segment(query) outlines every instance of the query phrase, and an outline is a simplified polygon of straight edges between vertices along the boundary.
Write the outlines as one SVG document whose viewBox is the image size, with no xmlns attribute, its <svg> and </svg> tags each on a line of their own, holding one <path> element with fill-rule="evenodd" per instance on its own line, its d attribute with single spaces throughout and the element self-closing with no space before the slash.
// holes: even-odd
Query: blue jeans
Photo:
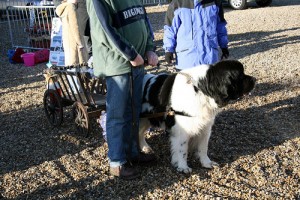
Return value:
<svg viewBox="0 0 300 200">
<path fill-rule="evenodd" d="M 110 167 L 116 167 L 122 165 L 127 162 L 127 159 L 129 156 L 134 157 L 138 155 L 137 139 L 136 136 L 138 137 L 137 133 L 132 133 L 132 119 L 133 117 L 130 90 L 131 87 L 130 74 L 123 74 L 121 75 L 106 77 L 107 90 L 106 109 L 107 113 L 106 124 L 106 129 L 108 148 L 108 157 L 110 161 Z M 133 81 L 133 95 L 134 107 L 136 115 L 136 127 L 138 132 L 139 120 L 139 116 L 141 111 L 142 95 L 142 89 L 144 73 L 144 67 L 132 67 Z"/>
</svg>

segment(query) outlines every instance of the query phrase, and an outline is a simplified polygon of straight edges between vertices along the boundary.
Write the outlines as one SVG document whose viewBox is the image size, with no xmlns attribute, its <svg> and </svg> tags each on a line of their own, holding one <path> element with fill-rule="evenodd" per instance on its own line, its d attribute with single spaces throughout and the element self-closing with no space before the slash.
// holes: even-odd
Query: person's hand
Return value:
<svg viewBox="0 0 300 200">
<path fill-rule="evenodd" d="M 173 59 L 173 53 L 171 52 L 166 52 L 165 55 L 165 61 L 169 64 L 171 64 Z"/>
<path fill-rule="evenodd" d="M 152 66 L 157 66 L 158 64 L 158 57 L 156 53 L 152 51 L 147 51 L 145 55 L 145 59 L 146 58 L 148 63 L 146 63 Z"/>
<path fill-rule="evenodd" d="M 221 51 L 222 49 L 222 54 L 221 59 L 227 59 L 229 57 L 229 53 L 228 48 L 222 48 Z"/>
<path fill-rule="evenodd" d="M 130 61 L 131 65 L 134 67 L 140 66 L 144 64 L 144 60 L 140 54 L 138 54 L 136 58 L 132 61 Z"/>
</svg>

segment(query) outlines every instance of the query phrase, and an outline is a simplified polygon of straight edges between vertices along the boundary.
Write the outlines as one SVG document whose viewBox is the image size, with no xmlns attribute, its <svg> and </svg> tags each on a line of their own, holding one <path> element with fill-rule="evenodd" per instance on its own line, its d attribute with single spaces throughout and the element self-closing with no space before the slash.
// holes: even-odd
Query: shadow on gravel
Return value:
<svg viewBox="0 0 300 200">
<path fill-rule="evenodd" d="M 255 88 L 252 94 L 253 96 L 257 96 L 262 97 L 274 92 L 278 91 L 283 90 L 286 88 L 287 88 L 291 87 L 286 85 L 281 84 L 277 84 L 273 83 L 274 84 L 264 83 L 260 83 L 255 85 Z"/>
<path fill-rule="evenodd" d="M 9 90 L 9 91 L 1 93 L 1 95 L 9 95 L 9 93 L 15 92 L 20 93 L 24 91 L 25 90 L 36 90 L 40 88 L 40 86 L 35 86 L 31 87 L 28 87 L 20 89 Z M 31 81 L 34 82 L 36 81 Z"/>
<path fill-rule="evenodd" d="M 152 172 L 158 174 L 154 179 L 142 178 L 142 176 L 140 180 L 122 180 L 117 178 L 108 180 L 100 183 L 92 187 L 91 186 L 95 180 L 99 179 L 100 177 L 92 176 L 82 179 L 78 181 L 74 180 L 64 184 L 58 184 L 55 186 L 49 188 L 45 187 L 34 191 L 33 193 L 20 195 L 17 199 L 46 199 L 60 196 L 63 197 L 63 195 L 57 195 L 60 194 L 70 193 L 70 191 L 75 191 L 69 196 L 62 199 L 99 199 L 103 200 L 108 199 L 136 199 L 141 198 L 140 195 L 146 196 L 148 192 L 154 194 L 153 199 L 162 199 L 155 196 L 155 192 L 154 190 L 167 187 L 171 187 L 174 183 L 178 182 L 183 181 L 188 178 L 184 175 L 177 175 L 169 182 L 170 178 L 159 171 L 157 171 L 153 168 L 155 170 Z M 169 199 L 167 193 L 163 199 Z M 165 183 L 162 185 L 163 181 Z"/>
<path fill-rule="evenodd" d="M 287 121 L 285 117 L 292 116 L 299 116 L 300 108 L 299 110 L 300 97 L 290 98 L 262 106 L 254 107 L 250 107 L 245 110 L 229 110 L 222 113 L 217 117 L 214 127 L 210 143 L 209 152 L 211 159 L 218 162 L 222 165 L 229 164 L 244 155 L 253 155 L 264 149 L 271 148 L 281 144 L 287 140 L 299 136 L 300 122 L 299 118 L 292 117 Z M 60 183 L 52 187 L 42 186 L 30 194 L 23 194 L 18 197 L 22 199 L 48 198 L 73 191 L 75 191 L 67 199 L 107 199 L 120 198 L 124 199 L 137 198 L 141 195 L 147 194 L 147 192 L 154 193 L 155 189 L 164 189 L 170 187 L 179 182 L 183 182 L 191 176 L 176 172 L 170 163 L 169 140 L 165 134 L 157 134 L 150 137 L 148 141 L 155 151 L 159 159 L 159 167 L 153 166 L 147 166 L 139 169 L 142 171 L 141 178 L 133 181 L 125 181 L 118 179 L 108 179 L 93 186 L 94 181 L 101 179 L 101 175 L 109 175 L 104 171 L 99 171 L 99 176 L 90 176 L 76 181 L 65 168 L 65 166 L 57 160 L 55 163 L 63 174 L 70 180 L 66 183 Z M 202 179 L 210 178 L 208 174 L 209 170 L 202 168 L 199 163 L 191 158 L 189 158 L 190 165 L 194 170 L 192 174 L 196 174 Z M 82 149 L 78 146 L 73 148 L 69 153 L 73 153 Z M 63 141 L 56 141 L 60 146 Z M 65 150 L 61 154 L 69 152 Z M 169 199 L 166 193 L 165 199 Z M 287 123 L 282 125 L 282 121 Z M 56 154 L 54 157 L 60 156 Z M 55 159 L 50 157 L 49 159 Z"/>
<path fill-rule="evenodd" d="M 1 121 L 0 126 L 0 175 L 16 171 L 26 170 L 31 167 L 38 165 L 47 161 L 55 160 L 67 154 L 74 154 L 79 152 L 88 147 L 97 147 L 102 145 L 103 141 L 100 128 L 94 123 L 94 119 L 90 119 L 90 122 L 93 127 L 89 137 L 84 137 L 77 133 L 74 125 L 74 121 L 70 115 L 71 111 L 67 110 L 69 108 L 64 108 L 64 114 L 62 126 L 55 128 L 50 125 L 46 118 L 43 105 L 42 104 L 24 109 L 18 112 L 6 113 L 0 113 L 0 117 Z"/>
<path fill-rule="evenodd" d="M 0 89 L 9 88 L 13 88 L 23 84 L 25 84 L 25 85 L 40 81 L 44 81 L 44 78 L 42 74 L 43 70 L 46 69 L 45 64 L 45 63 L 38 64 L 33 67 L 25 67 L 24 64 L 12 64 L 8 63 L 7 65 L 1 65 L 0 80 Z M 23 75 L 26 74 L 26 76 Z"/>
<path fill-rule="evenodd" d="M 159 167 L 151 166 L 140 168 L 142 173 L 140 179 L 133 181 L 125 181 L 117 179 L 102 179 L 101 176 L 108 176 L 108 171 L 103 171 L 98 168 L 94 169 L 99 171 L 97 176 L 89 176 L 76 180 L 58 159 L 65 155 L 73 155 L 87 148 L 95 149 L 103 144 L 103 140 L 99 139 L 100 130 L 94 127 L 90 138 L 83 138 L 75 134 L 73 127 L 73 122 L 67 110 L 65 111 L 64 122 L 60 128 L 51 128 L 46 119 L 42 104 L 17 112 L 0 114 L 1 124 L 0 151 L 1 149 L 0 164 L 1 168 L 0 175 L 12 172 L 28 170 L 48 161 L 53 161 L 59 170 L 67 180 L 64 184 L 60 179 L 54 187 L 41 184 L 33 192 L 19 195 L 17 199 L 32 199 L 49 198 L 74 190 L 70 198 L 77 199 L 81 197 L 86 199 L 109 199 L 114 197 L 135 198 L 158 189 L 165 189 L 177 183 L 187 180 L 191 175 L 186 175 L 176 172 L 170 163 L 170 149 L 168 137 L 164 134 L 154 134 L 148 139 L 148 143 L 152 146 L 159 158 Z M 251 106 L 243 110 L 226 110 L 217 116 L 209 146 L 209 154 L 212 160 L 216 161 L 223 165 L 232 163 L 240 157 L 246 155 L 253 155 L 264 149 L 272 148 L 283 143 L 287 140 L 299 136 L 300 124 L 299 114 L 300 96 L 293 98 L 285 99 L 261 106 Z M 288 86 L 263 83 L 256 86 L 260 92 L 253 92 L 257 96 L 265 96 L 276 91 L 282 90 Z M 209 178 L 208 170 L 201 167 L 198 161 L 189 158 L 189 164 L 194 170 L 192 174 L 196 174 L 202 179 Z M 31 124 L 39 124 L 39 130 L 33 129 Z"/>
<path fill-rule="evenodd" d="M 230 59 L 236 59 L 238 60 L 251 55 L 268 51 L 274 49 L 276 49 L 288 44 L 296 44 L 300 42 L 300 35 L 296 36 L 288 37 L 285 36 L 284 32 L 289 31 L 295 31 L 300 30 L 300 26 L 296 28 L 286 29 L 273 31 L 263 32 L 250 32 L 239 34 L 229 34 L 230 48 Z M 156 51 L 158 55 L 164 55 L 164 51 L 162 47 L 164 42 L 161 40 L 156 40 L 155 43 L 157 47 Z M 278 36 L 279 32 L 283 35 Z"/>
<path fill-rule="evenodd" d="M 281 144 L 288 140 L 300 136 L 299 129 L 300 131 L 300 120 L 299 116 L 300 112 L 300 97 L 298 97 L 282 100 L 265 105 L 256 107 L 257 106 L 250 107 L 244 110 L 229 110 L 221 113 L 217 118 L 214 126 L 210 144 L 210 151 L 213 159 L 220 163 L 226 164 L 234 161 L 240 157 L 246 155 L 252 155 L 264 149 L 268 149 Z"/>
<path fill-rule="evenodd" d="M 149 192 L 154 194 L 156 189 L 162 189 L 170 187 L 176 183 L 184 181 L 189 178 L 191 174 L 186 175 L 178 172 L 170 165 L 170 157 L 168 139 L 164 133 L 151 138 L 148 143 L 155 148 L 153 149 L 162 149 L 167 151 L 157 151 L 156 154 L 159 158 L 158 163 L 159 167 L 155 166 L 150 166 L 138 167 L 141 172 L 141 177 L 136 180 L 128 181 L 116 178 L 108 178 L 103 181 L 98 181 L 104 179 L 100 176 L 106 176 L 107 178 L 109 172 L 97 169 L 98 175 L 88 176 L 79 180 L 75 180 L 72 175 L 66 168 L 64 164 L 59 161 L 54 161 L 59 171 L 69 180 L 65 183 L 59 183 L 53 186 L 42 185 L 31 193 L 18 195 L 18 199 L 45 199 L 62 196 L 63 198 L 63 194 L 72 193 L 71 195 L 64 198 L 69 199 L 124 199 L 139 198 L 140 195 L 145 195 Z M 196 169 L 194 173 L 201 178 L 208 178 L 207 171 L 209 170 L 203 169 Z M 164 199 L 168 199 L 167 193 Z"/>
<path fill-rule="evenodd" d="M 281 47 L 287 44 L 294 44 L 300 42 L 300 35 L 296 36 L 288 37 L 283 32 L 290 31 L 295 31 L 300 30 L 300 26 L 296 28 L 292 28 L 265 32 L 250 32 L 239 34 L 229 34 L 230 48 L 231 59 L 241 59 L 247 56 L 263 52 Z M 279 37 L 278 34 L 283 34 Z"/>
</svg>

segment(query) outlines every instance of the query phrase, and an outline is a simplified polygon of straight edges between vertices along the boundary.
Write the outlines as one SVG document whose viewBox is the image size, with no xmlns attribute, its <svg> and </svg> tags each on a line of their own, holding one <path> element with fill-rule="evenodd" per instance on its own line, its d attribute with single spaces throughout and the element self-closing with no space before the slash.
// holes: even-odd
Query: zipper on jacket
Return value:
<svg viewBox="0 0 300 200">
<path fill-rule="evenodd" d="M 194 38 L 194 32 L 193 21 L 194 13 L 193 15 L 193 10 L 194 10 L 195 13 L 195 9 L 196 8 L 192 9 L 190 10 L 191 14 L 191 21 L 192 31 L 191 29 L 192 33 L 192 41 Z"/>
</svg>

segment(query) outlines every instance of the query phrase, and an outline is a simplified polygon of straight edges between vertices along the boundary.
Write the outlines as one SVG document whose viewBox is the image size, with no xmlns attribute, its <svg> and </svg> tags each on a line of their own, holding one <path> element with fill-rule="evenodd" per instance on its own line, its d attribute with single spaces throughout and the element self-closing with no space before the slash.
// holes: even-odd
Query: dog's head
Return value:
<svg viewBox="0 0 300 200">
<path fill-rule="evenodd" d="M 224 60 L 226 61 L 221 61 L 210 67 L 207 72 L 206 77 L 207 81 L 206 90 L 210 96 L 214 98 L 219 107 L 222 107 L 228 104 L 230 100 L 236 100 L 250 93 L 254 89 L 256 79 L 253 77 L 245 74 L 243 65 L 239 61 L 233 60 Z"/>
</svg>

